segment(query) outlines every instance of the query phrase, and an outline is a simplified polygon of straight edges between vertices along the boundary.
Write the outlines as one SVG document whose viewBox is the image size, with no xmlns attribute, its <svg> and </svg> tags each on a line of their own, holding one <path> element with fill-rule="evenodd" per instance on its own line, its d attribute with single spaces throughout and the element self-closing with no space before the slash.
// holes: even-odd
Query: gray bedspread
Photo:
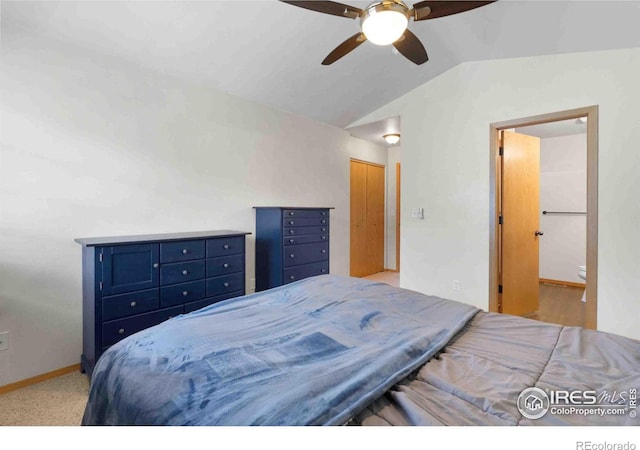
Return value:
<svg viewBox="0 0 640 450">
<path fill-rule="evenodd" d="M 383 396 L 371 404 L 351 422 L 355 425 L 640 425 L 640 421 L 631 401 L 640 389 L 640 341 L 600 332 L 573 327 L 565 327 L 507 315 L 479 312 L 457 337 L 418 371 L 393 387 Z M 590 413 L 595 405 L 573 405 L 577 412 L 566 414 L 553 413 L 551 408 L 542 418 L 526 419 L 519 411 L 516 404 L 519 394 L 528 387 L 537 387 L 545 391 L 596 391 L 597 408 L 623 410 L 621 415 Z M 562 401 L 560 411 L 567 412 L 571 406 Z"/>
<path fill-rule="evenodd" d="M 180 316 L 126 338 L 106 351 L 97 363 L 93 373 L 88 402 L 82 424 L 87 425 L 317 425 L 343 424 L 368 404 L 422 365 L 445 346 L 479 310 L 471 306 L 365 280 L 331 275 L 323 275 L 267 291 L 218 303 L 192 313 Z"/>
</svg>

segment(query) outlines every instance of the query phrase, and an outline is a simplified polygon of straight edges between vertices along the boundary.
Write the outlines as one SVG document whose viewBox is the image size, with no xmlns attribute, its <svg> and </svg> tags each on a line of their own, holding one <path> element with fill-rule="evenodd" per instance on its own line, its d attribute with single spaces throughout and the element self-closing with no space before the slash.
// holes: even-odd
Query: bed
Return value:
<svg viewBox="0 0 640 450">
<path fill-rule="evenodd" d="M 636 391 L 640 386 L 640 341 L 601 332 L 543 323 L 518 317 L 484 312 L 470 305 L 362 279 L 332 275 L 321 275 L 266 291 L 220 302 L 172 319 L 124 339 L 104 352 L 94 370 L 82 425 L 546 425 L 639 425 L 636 415 Z"/>
</svg>

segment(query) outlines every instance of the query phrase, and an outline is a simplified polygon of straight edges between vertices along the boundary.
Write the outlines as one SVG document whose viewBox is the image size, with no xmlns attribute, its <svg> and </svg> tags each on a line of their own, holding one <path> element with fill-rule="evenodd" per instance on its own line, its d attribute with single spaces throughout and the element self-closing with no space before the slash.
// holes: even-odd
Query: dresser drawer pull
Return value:
<svg viewBox="0 0 640 450">
<path fill-rule="evenodd" d="M 189 292 L 187 291 L 183 291 L 182 294 L 184 296 L 188 296 L 189 294 Z"/>
<path fill-rule="evenodd" d="M 183 249 L 182 252 L 183 254 L 187 254 L 188 252 L 188 250 L 187 249 Z"/>
<path fill-rule="evenodd" d="M 223 266 L 224 268 L 228 268 L 229 267 L 229 263 L 224 263 Z"/>
<path fill-rule="evenodd" d="M 159 266 L 159 264 L 158 263 L 154 263 L 153 266 L 153 268 L 158 268 Z"/>
<path fill-rule="evenodd" d="M 321 253 L 325 254 L 327 252 L 325 251 L 327 250 L 323 249 L 322 248 Z"/>
<path fill-rule="evenodd" d="M 321 220 L 322 225 L 323 224 L 326 224 L 326 220 L 322 219 L 324 220 Z"/>
<path fill-rule="evenodd" d="M 294 216 L 295 213 L 292 211 L 290 211 L 289 214 L 290 216 Z"/>
<path fill-rule="evenodd" d="M 295 278 L 295 276 L 291 275 L 290 278 L 292 280 L 296 279 Z"/>
<path fill-rule="evenodd" d="M 326 236 L 322 236 L 321 238 L 322 240 L 326 240 Z"/>
<path fill-rule="evenodd" d="M 321 269 L 321 273 L 326 273 L 326 269 Z"/>
<path fill-rule="evenodd" d="M 294 254 L 290 254 L 290 258 L 294 258 Z"/>
<path fill-rule="evenodd" d="M 188 273 L 188 271 L 186 270 L 182 270 L 182 274 L 185 275 L 189 274 Z"/>
<path fill-rule="evenodd" d="M 224 287 L 229 287 L 229 282 L 226 282 L 224 283 L 223 284 Z"/>
<path fill-rule="evenodd" d="M 138 304 L 134 301 L 132 301 L 130 304 L 131 307 L 134 307 Z"/>
<path fill-rule="evenodd" d="M 322 227 L 324 228 L 321 228 L 322 233 L 323 232 L 326 231 L 326 228 Z"/>
<path fill-rule="evenodd" d="M 229 245 L 228 244 L 224 244 L 223 247 L 225 249 L 229 249 Z"/>
<path fill-rule="evenodd" d="M 326 212 L 322 211 L 324 212 L 321 212 L 322 217 L 323 216 L 326 216 Z"/>
<path fill-rule="evenodd" d="M 124 328 L 120 328 L 118 331 L 119 334 L 124 334 L 125 330 Z"/>
<path fill-rule="evenodd" d="M 290 221 L 289 222 L 290 225 L 294 225 L 295 221 L 292 220 Z"/>
<path fill-rule="evenodd" d="M 289 239 L 290 244 L 291 243 L 294 243 L 296 241 L 293 239 Z"/>
<path fill-rule="evenodd" d="M 294 230 L 289 230 L 290 235 L 291 234 L 294 234 Z"/>
</svg>

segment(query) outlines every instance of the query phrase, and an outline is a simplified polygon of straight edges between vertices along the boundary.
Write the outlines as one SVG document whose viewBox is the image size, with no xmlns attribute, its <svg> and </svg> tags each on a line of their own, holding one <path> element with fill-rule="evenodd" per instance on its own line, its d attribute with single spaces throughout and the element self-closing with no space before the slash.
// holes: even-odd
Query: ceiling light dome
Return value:
<svg viewBox="0 0 640 450">
<path fill-rule="evenodd" d="M 383 137 L 388 144 L 392 145 L 397 144 L 400 140 L 400 134 L 387 134 L 383 135 Z"/>
<path fill-rule="evenodd" d="M 377 45 L 387 45 L 392 43 L 399 39 L 403 34 L 407 27 L 409 18 L 409 9 L 404 3 L 400 2 L 386 0 L 371 5 L 366 9 L 361 19 L 361 25 L 362 31 L 368 40 Z"/>
</svg>

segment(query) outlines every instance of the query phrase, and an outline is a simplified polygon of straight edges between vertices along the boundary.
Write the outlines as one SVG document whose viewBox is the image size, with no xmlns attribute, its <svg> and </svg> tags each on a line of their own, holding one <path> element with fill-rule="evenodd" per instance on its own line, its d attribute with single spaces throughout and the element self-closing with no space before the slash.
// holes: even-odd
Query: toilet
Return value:
<svg viewBox="0 0 640 450">
<path fill-rule="evenodd" d="M 582 279 L 586 281 L 586 266 L 578 266 L 578 276 Z M 586 287 L 584 292 L 582 296 L 581 301 L 586 303 Z"/>
</svg>

